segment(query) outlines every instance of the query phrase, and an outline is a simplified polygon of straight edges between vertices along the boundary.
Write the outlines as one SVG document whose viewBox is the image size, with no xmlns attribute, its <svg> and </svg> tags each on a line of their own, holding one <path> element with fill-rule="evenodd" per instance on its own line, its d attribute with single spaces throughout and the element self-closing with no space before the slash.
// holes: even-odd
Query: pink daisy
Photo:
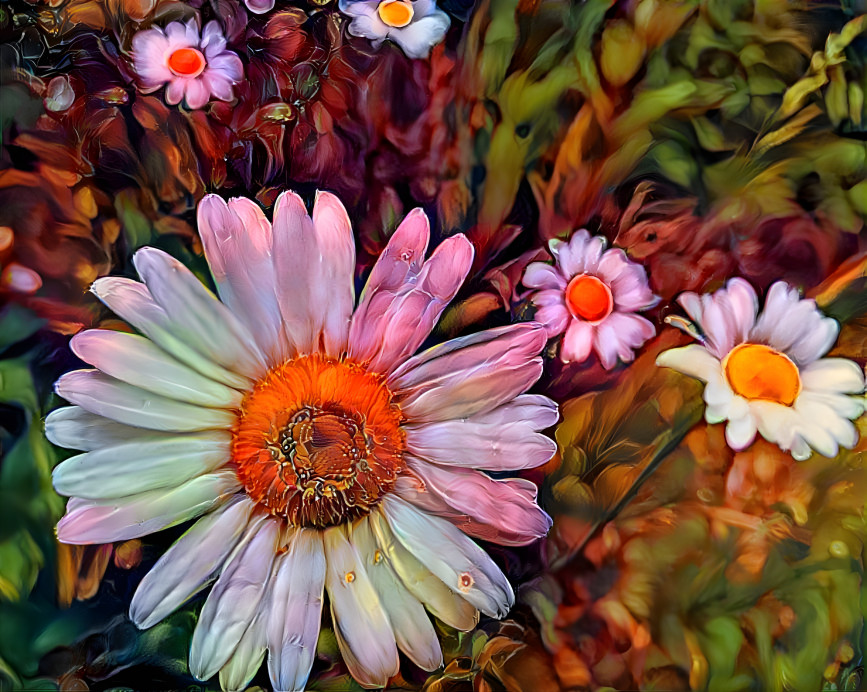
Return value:
<svg viewBox="0 0 867 692">
<path fill-rule="evenodd" d="M 584 362 L 594 349 L 605 369 L 612 369 L 619 359 L 630 363 L 634 358 L 634 351 L 655 335 L 655 325 L 634 312 L 654 307 L 660 299 L 650 291 L 644 267 L 628 260 L 622 249 L 606 249 L 606 238 L 599 236 L 593 237 L 583 228 L 573 234 L 568 243 L 555 239 L 548 243 L 556 264 L 536 262 L 527 265 L 523 279 L 524 286 L 540 289 L 532 295 L 532 302 L 538 309 L 534 318 L 545 325 L 549 338 L 565 333 L 560 350 L 560 357 L 565 362 Z"/>
<path fill-rule="evenodd" d="M 165 29 L 153 28 L 139 32 L 132 38 L 134 68 L 140 79 L 143 93 L 150 93 L 167 84 L 165 95 L 166 101 L 173 106 L 185 99 L 188 107 L 192 109 L 202 108 L 213 97 L 223 101 L 231 101 L 233 97 L 232 86 L 243 78 L 243 66 L 239 57 L 233 52 L 226 49 L 226 41 L 217 22 L 212 20 L 205 27 L 200 38 L 196 20 L 190 20 L 185 24 L 178 22 L 169 23 Z"/>
<path fill-rule="evenodd" d="M 464 280 L 472 264 L 473 248 L 463 234 L 446 239 L 426 260 L 430 224 L 420 209 L 403 220 L 374 266 L 356 308 L 354 295 L 355 247 L 347 212 L 333 194 L 319 193 L 310 218 L 300 197 L 287 191 L 276 200 L 273 225 L 251 200 L 206 197 L 199 206 L 199 228 L 220 301 L 181 263 L 155 248 L 140 249 L 133 259 L 143 283 L 123 278 L 98 279 L 91 290 L 142 335 L 91 329 L 72 338 L 74 353 L 95 368 L 65 374 L 55 390 L 73 405 L 50 413 L 45 432 L 55 444 L 86 451 L 61 463 L 54 472 L 55 489 L 71 498 L 56 531 L 61 541 L 74 544 L 107 543 L 142 536 L 182 522 L 196 520 L 142 580 L 131 603 L 131 619 L 141 628 L 153 626 L 214 580 L 191 641 L 190 670 L 203 681 L 218 673 L 224 689 L 244 689 L 266 655 L 275 690 L 303 690 L 314 660 L 325 595 L 346 666 L 363 687 L 383 687 L 398 671 L 398 649 L 427 671 L 442 665 L 440 643 L 425 609 L 452 628 L 473 629 L 479 612 L 502 618 L 514 603 L 513 587 L 493 561 L 469 536 L 509 545 L 527 544 L 546 534 L 552 521 L 536 504 L 536 487 L 528 481 L 489 476 L 537 466 L 551 459 L 556 445 L 541 433 L 559 418 L 556 404 L 544 396 L 523 394 L 541 375 L 545 330 L 536 323 L 515 324 L 455 339 L 415 354 Z"/>
</svg>

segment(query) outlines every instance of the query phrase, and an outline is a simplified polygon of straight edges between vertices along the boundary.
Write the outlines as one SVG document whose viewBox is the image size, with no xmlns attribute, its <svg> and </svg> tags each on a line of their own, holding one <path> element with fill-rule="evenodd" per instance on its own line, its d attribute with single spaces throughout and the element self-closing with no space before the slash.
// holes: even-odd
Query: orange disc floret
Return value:
<svg viewBox="0 0 867 692">
<path fill-rule="evenodd" d="M 575 317 L 590 322 L 596 322 L 608 316 L 613 309 L 613 298 L 612 293 L 608 286 L 599 278 L 588 274 L 581 274 L 574 277 L 567 286 L 565 296 L 565 301 L 568 308 Z"/>
<path fill-rule="evenodd" d="M 240 479 L 250 497 L 274 515 L 286 518 L 292 525 L 321 527 L 339 524 L 366 514 L 393 485 L 404 464 L 404 437 L 401 413 L 381 375 L 370 373 L 357 364 L 316 355 L 294 358 L 271 370 L 244 399 L 232 446 L 233 460 Z"/>
<path fill-rule="evenodd" d="M 760 344 L 740 344 L 729 353 L 724 362 L 724 371 L 733 391 L 749 400 L 766 400 L 789 406 L 793 404 L 799 394 L 801 386 L 799 371 L 795 363 L 784 354 L 768 346 Z"/>
<path fill-rule="evenodd" d="M 195 76 L 201 73 L 207 64 L 204 56 L 199 50 L 192 48 L 181 48 L 172 52 L 168 59 L 168 66 L 173 73 L 179 76 Z"/>
</svg>

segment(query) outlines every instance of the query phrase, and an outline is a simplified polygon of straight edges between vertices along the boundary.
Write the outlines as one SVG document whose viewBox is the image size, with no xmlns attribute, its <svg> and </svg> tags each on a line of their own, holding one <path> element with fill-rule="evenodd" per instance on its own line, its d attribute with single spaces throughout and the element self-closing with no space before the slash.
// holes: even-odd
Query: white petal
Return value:
<svg viewBox="0 0 867 692">
<path fill-rule="evenodd" d="M 380 550 L 368 520 L 364 518 L 353 527 L 350 539 L 360 558 L 392 626 L 397 645 L 415 663 L 424 670 L 431 671 L 442 665 L 443 659 L 438 637 L 421 603 L 404 586 L 390 566 L 384 551 Z"/>
<path fill-rule="evenodd" d="M 234 652 L 226 664 L 219 670 L 219 679 L 221 688 L 227 692 L 241 692 L 246 689 L 258 671 L 264 659 L 266 650 L 265 643 L 265 624 L 267 617 L 266 613 L 260 612 L 255 617 L 242 636 Z"/>
<path fill-rule="evenodd" d="M 195 477 L 215 470 L 231 459 L 231 435 L 227 432 L 210 431 L 206 434 L 176 435 L 168 438 L 145 442 L 134 441 L 74 456 L 60 463 L 52 473 L 54 487 L 59 494 L 90 499 L 103 499 L 118 498 L 160 488 L 177 486 Z"/>
<path fill-rule="evenodd" d="M 117 331 L 95 329 L 82 332 L 72 338 L 70 346 L 74 353 L 85 362 L 115 378 L 143 389 L 176 400 L 208 407 L 235 408 L 240 406 L 242 395 L 238 391 L 205 377 L 179 362 L 146 338 Z"/>
<path fill-rule="evenodd" d="M 832 457 L 838 453 L 838 445 L 847 448 L 851 448 L 857 443 L 858 435 L 856 428 L 848 419 L 843 417 L 830 405 L 821 398 L 813 395 L 808 392 L 803 392 L 795 402 L 794 407 L 801 415 L 802 421 L 799 431 L 810 445 L 825 456 Z"/>
<path fill-rule="evenodd" d="M 212 360 L 228 369 L 254 379 L 262 374 L 266 368 L 262 355 L 249 333 L 225 305 L 220 302 L 192 273 L 186 266 L 166 253 L 154 248 L 145 247 L 136 252 L 133 259 L 136 269 L 156 302 L 165 311 L 176 334 L 186 342 L 191 343 L 192 334 L 197 337 L 195 347 Z"/>
<path fill-rule="evenodd" d="M 320 630 L 326 567 L 324 549 L 319 530 L 301 529 L 295 532 L 288 545 L 285 553 L 276 559 L 272 580 L 270 610 L 268 615 L 267 638 L 269 653 L 269 672 L 274 689 L 284 692 L 304 690 L 315 658 L 317 640 Z"/>
<path fill-rule="evenodd" d="M 156 430 L 186 432 L 214 429 L 230 428 L 235 424 L 236 415 L 232 412 L 219 409 L 207 408 L 181 402 L 154 394 L 117 380 L 95 370 L 79 370 L 64 374 L 55 384 L 55 391 L 60 396 L 92 413 L 129 425 Z"/>
<path fill-rule="evenodd" d="M 725 433 L 727 442 L 730 447 L 735 450 L 742 450 L 749 446 L 754 440 L 757 433 L 757 428 L 756 423 L 752 416 L 748 414 L 740 418 L 731 420 L 726 427 Z"/>
<path fill-rule="evenodd" d="M 345 662 L 353 677 L 363 686 L 384 687 L 390 678 L 398 673 L 399 665 L 398 654 L 392 629 L 374 588 L 370 581 L 361 559 L 346 537 L 342 527 L 333 527 L 324 531 L 323 538 L 327 561 L 326 580 L 335 632 Z"/>
<path fill-rule="evenodd" d="M 860 366 L 851 360 L 840 358 L 825 358 L 812 363 L 800 370 L 802 385 L 805 390 L 853 394 L 861 394 L 864 390 L 864 374 Z"/>
<path fill-rule="evenodd" d="M 96 280 L 90 290 L 107 306 L 119 316 L 181 362 L 209 378 L 235 388 L 246 389 L 250 384 L 250 379 L 221 366 L 205 355 L 209 349 L 203 342 L 205 337 L 176 324 L 163 309 L 157 304 L 143 283 L 120 277 L 108 277 Z"/>
<path fill-rule="evenodd" d="M 75 544 L 109 543 L 135 538 L 155 532 L 188 520 L 205 513 L 241 488 L 234 471 L 227 470 L 198 477 L 174 489 L 168 490 L 155 490 L 115 500 L 99 501 L 72 498 L 67 505 L 67 514 L 58 522 L 57 533 L 60 542 Z"/>
<path fill-rule="evenodd" d="M 251 522 L 241 546 L 220 576 L 206 601 L 193 634 L 190 652 L 190 671 L 198 680 L 207 680 L 214 676 L 228 661 L 257 612 L 267 586 L 272 564 L 276 553 L 276 546 L 279 524 L 273 517 L 267 516 L 258 521 Z"/>
<path fill-rule="evenodd" d="M 238 501 L 231 501 L 201 518 L 172 545 L 140 582 L 130 605 L 130 619 L 141 629 L 149 628 L 167 616 L 204 587 L 223 567 L 245 529 L 254 506 L 252 502 L 239 496 Z"/>
<path fill-rule="evenodd" d="M 437 11 L 424 17 L 415 19 L 405 27 L 395 29 L 391 28 L 388 33 L 388 38 L 397 43 L 410 58 L 426 58 L 432 48 L 443 40 L 450 24 L 449 16 L 445 12 Z"/>
<path fill-rule="evenodd" d="M 136 427 L 128 426 L 89 412 L 78 406 L 67 406 L 52 411 L 45 420 L 45 431 L 47 439 L 57 446 L 88 451 L 135 441 L 143 443 L 173 438 L 178 433 L 162 433 Z"/>
<path fill-rule="evenodd" d="M 384 516 L 378 510 L 369 514 L 369 521 L 376 535 L 378 545 L 385 555 L 391 567 L 411 594 L 424 604 L 433 615 L 449 626 L 464 631 L 471 631 L 478 622 L 478 611 L 468 602 L 447 586 L 426 567 L 413 556 L 394 536 Z"/>
<path fill-rule="evenodd" d="M 445 520 L 424 514 L 403 500 L 392 495 L 385 498 L 380 505 L 394 534 L 407 550 L 450 587 L 460 592 L 462 596 L 478 609 L 492 617 L 503 618 L 514 603 L 514 595 L 510 584 L 498 567 L 482 549 L 458 529 Z"/>
<path fill-rule="evenodd" d="M 718 377 L 721 370 L 721 362 L 704 347 L 696 344 L 692 344 L 684 347 L 666 350 L 658 356 L 656 362 L 657 366 L 670 368 L 687 375 L 707 382 Z"/>
</svg>

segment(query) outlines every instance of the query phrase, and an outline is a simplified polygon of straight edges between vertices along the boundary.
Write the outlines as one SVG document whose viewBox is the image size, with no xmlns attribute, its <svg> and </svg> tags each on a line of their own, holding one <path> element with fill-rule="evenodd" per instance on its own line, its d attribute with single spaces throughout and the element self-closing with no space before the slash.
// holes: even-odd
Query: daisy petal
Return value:
<svg viewBox="0 0 867 692">
<path fill-rule="evenodd" d="M 581 363 L 588 359 L 592 349 L 594 333 L 594 326 L 581 320 L 573 319 L 570 324 L 565 333 L 561 348 L 560 358 L 564 362 L 570 362 Z"/>
<path fill-rule="evenodd" d="M 159 531 L 203 514 L 241 488 L 234 472 L 227 470 L 197 477 L 172 490 L 155 490 L 123 498 L 104 501 L 84 500 L 73 498 L 68 502 L 66 514 L 57 525 L 57 535 L 61 542 L 73 544 L 101 544 L 127 540 Z"/>
<path fill-rule="evenodd" d="M 268 616 L 267 637 L 269 653 L 269 673 L 274 690 L 288 691 L 304 690 L 315 658 L 316 646 L 320 628 L 326 568 L 324 549 L 318 530 L 298 529 L 288 543 L 286 552 L 277 558 L 272 579 L 270 612 Z"/>
<path fill-rule="evenodd" d="M 667 367 L 694 378 L 707 382 L 718 377 L 721 371 L 721 363 L 704 347 L 696 344 L 692 344 L 684 347 L 666 350 L 657 357 L 656 364 L 661 367 Z"/>
<path fill-rule="evenodd" d="M 474 606 L 491 617 L 503 618 L 515 602 L 511 586 L 500 570 L 483 550 L 457 528 L 444 520 L 428 516 L 391 494 L 382 501 L 381 506 L 393 533 L 408 551 L 446 584 L 457 591 Z"/>
<path fill-rule="evenodd" d="M 180 363 L 146 338 L 118 331 L 93 329 L 74 335 L 70 344 L 72 351 L 82 360 L 108 375 L 127 383 L 162 396 L 184 402 L 208 407 L 237 408 L 241 402 L 242 395 L 236 390 L 209 379 Z"/>
<path fill-rule="evenodd" d="M 403 409 L 408 417 L 419 422 L 434 422 L 466 417 L 489 411 L 521 394 L 541 376 L 542 362 L 539 355 L 547 340 L 544 328 L 537 323 L 520 323 L 455 339 L 430 349 L 410 359 L 390 377 L 389 386 L 399 398 Z"/>
<path fill-rule="evenodd" d="M 206 434 L 192 435 L 179 435 L 147 442 L 130 442 L 74 456 L 60 463 L 52 473 L 54 487 L 58 494 L 96 500 L 117 498 L 166 487 L 176 486 L 197 476 L 216 470 L 231 459 L 231 435 L 210 431 Z"/>
<path fill-rule="evenodd" d="M 543 262 L 533 262 L 527 265 L 521 282 L 526 286 L 532 288 L 565 290 L 567 282 L 554 266 Z"/>
<path fill-rule="evenodd" d="M 426 614 L 423 605 L 404 586 L 390 566 L 383 551 L 379 549 L 376 538 L 367 517 L 353 527 L 350 539 L 360 558 L 393 629 L 397 645 L 417 665 L 427 671 L 433 671 L 442 665 L 443 659 L 439 641 L 432 624 Z"/>
<path fill-rule="evenodd" d="M 202 285 L 187 267 L 166 253 L 154 248 L 146 247 L 136 252 L 133 258 L 134 265 L 155 300 L 163 309 L 180 336 L 192 333 L 200 336 L 195 346 L 216 363 L 248 377 L 254 378 L 262 374 L 265 368 L 261 353 L 250 335 L 224 304 L 220 303 L 214 295 Z"/>
<path fill-rule="evenodd" d="M 279 523 L 270 517 L 264 517 L 249 525 L 240 549 L 236 551 L 233 559 L 224 569 L 208 597 L 199 617 L 192 639 L 189 658 L 190 671 L 198 680 L 207 680 L 214 676 L 228 661 L 256 614 L 267 583 L 276 551 L 276 545 Z"/>
<path fill-rule="evenodd" d="M 80 370 L 67 373 L 55 383 L 55 391 L 60 396 L 92 413 L 129 425 L 156 430 L 186 432 L 220 428 L 230 428 L 235 423 L 235 414 L 229 411 L 202 407 L 173 400 L 143 390 L 110 377 L 96 370 Z"/>
<path fill-rule="evenodd" d="M 727 425 L 725 430 L 726 440 L 730 448 L 734 450 L 742 450 L 752 444 L 757 433 L 756 421 L 749 414 L 740 418 L 731 420 Z"/>
<path fill-rule="evenodd" d="M 389 30 L 388 37 L 400 46 L 408 57 L 418 59 L 425 58 L 429 55 L 432 48 L 443 40 L 450 24 L 449 16 L 444 12 L 438 10 L 428 15 L 411 21 L 409 25 L 401 28 L 393 28 Z"/>
<path fill-rule="evenodd" d="M 369 520 L 377 539 L 377 544 L 405 587 L 438 619 L 449 626 L 462 631 L 470 631 L 475 627 L 479 620 L 478 612 L 474 607 L 447 586 L 408 551 L 394 536 L 384 516 L 377 510 L 369 514 Z"/>
<path fill-rule="evenodd" d="M 392 629 L 360 557 L 348 540 L 341 526 L 328 528 L 323 534 L 327 565 L 326 576 L 326 587 L 330 600 L 335 633 L 345 662 L 352 676 L 363 686 L 384 687 L 390 678 L 398 673 L 399 665 L 398 654 Z"/>
<path fill-rule="evenodd" d="M 245 529 L 254 506 L 249 500 L 241 499 L 226 504 L 201 518 L 172 545 L 140 582 L 130 605 L 130 618 L 141 630 L 151 627 L 175 610 L 205 586 L 220 570 L 238 542 Z"/>
<path fill-rule="evenodd" d="M 108 307 L 124 320 L 133 326 L 178 360 L 211 379 L 238 389 L 246 389 L 250 383 L 249 379 L 220 366 L 205 356 L 207 348 L 202 342 L 201 336 L 173 323 L 167 314 L 154 300 L 147 288 L 139 282 L 119 277 L 106 277 L 98 280 L 92 284 L 91 291 Z"/>
<path fill-rule="evenodd" d="M 387 302 L 389 294 L 382 295 L 376 306 L 377 312 L 370 310 L 365 318 L 375 320 L 370 328 L 374 333 L 365 334 L 366 340 L 378 345 L 367 368 L 374 372 L 389 372 L 415 352 L 430 333 L 445 308 L 455 296 L 470 269 L 474 252 L 472 246 L 462 233 L 445 240 L 423 265 L 417 275 L 412 276 L 412 283 L 406 283 L 398 289 L 393 298 Z"/>
<path fill-rule="evenodd" d="M 146 442 L 173 438 L 174 434 L 157 432 L 121 424 L 104 417 L 89 412 L 78 406 L 67 406 L 52 411 L 45 419 L 45 433 L 50 442 L 61 447 L 86 451 L 90 451 L 135 441 L 144 443 Z"/>
<path fill-rule="evenodd" d="M 825 358 L 809 364 L 800 371 L 802 384 L 805 390 L 852 394 L 860 394 L 864 391 L 865 385 L 864 372 L 855 362 L 841 358 Z"/>
<path fill-rule="evenodd" d="M 227 203 L 214 194 L 205 196 L 198 206 L 198 227 L 207 258 L 221 299 L 255 336 L 257 342 L 264 353 L 273 357 L 289 355 L 282 348 L 282 319 L 275 289 L 276 279 L 271 253 L 272 241 L 272 227 L 259 206 L 245 198 L 236 198 Z"/>
<path fill-rule="evenodd" d="M 266 653 L 264 628 L 267 616 L 261 611 L 254 619 L 242 636 L 234 652 L 226 664 L 219 670 L 219 679 L 221 688 L 227 692 L 241 692 L 246 689 L 260 668 Z"/>
<path fill-rule="evenodd" d="M 436 494 L 451 507 L 482 523 L 492 526 L 508 535 L 521 537 L 521 544 L 528 544 L 546 535 L 552 524 L 552 520 L 536 503 L 537 488 L 532 482 L 522 479 L 495 480 L 478 471 L 461 468 L 448 469 L 407 456 L 408 467 L 424 482 L 429 492 Z"/>
</svg>

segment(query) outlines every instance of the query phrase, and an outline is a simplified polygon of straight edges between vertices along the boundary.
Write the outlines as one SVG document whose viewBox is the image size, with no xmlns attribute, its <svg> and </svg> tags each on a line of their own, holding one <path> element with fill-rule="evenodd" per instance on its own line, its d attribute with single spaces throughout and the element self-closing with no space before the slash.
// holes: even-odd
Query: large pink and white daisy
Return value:
<svg viewBox="0 0 867 692">
<path fill-rule="evenodd" d="M 447 239 L 426 259 L 430 225 L 420 209 L 406 216 L 374 266 L 356 308 L 354 292 L 355 248 L 349 220 L 341 203 L 329 193 L 319 193 L 310 218 L 300 197 L 288 191 L 277 200 L 272 225 L 253 201 L 206 196 L 199 208 L 199 228 L 220 301 L 181 263 L 153 247 L 140 250 L 133 259 L 143 283 L 123 278 L 98 279 L 91 290 L 141 334 L 88 330 L 72 338 L 74 353 L 96 368 L 67 373 L 55 389 L 73 405 L 50 413 L 45 430 L 54 444 L 86 451 L 61 463 L 54 472 L 55 489 L 71 498 L 56 531 L 61 541 L 78 544 L 113 542 L 137 537 L 198 518 L 141 582 L 131 604 L 131 619 L 143 629 L 155 624 L 213 581 L 191 642 L 190 669 L 202 681 L 218 673 L 225 689 L 243 689 L 267 653 L 270 676 L 276 690 L 303 690 L 313 662 L 326 592 L 339 644 L 350 673 L 365 687 L 381 687 L 398 671 L 398 649 L 427 671 L 443 663 L 438 637 L 424 609 L 456 629 L 472 629 L 479 612 L 502 618 L 514 603 L 513 591 L 502 571 L 469 536 L 509 545 L 526 544 L 547 533 L 551 521 L 535 502 L 536 486 L 522 479 L 493 479 L 486 471 L 506 472 L 538 466 L 551 458 L 556 445 L 538 432 L 557 422 L 557 405 L 546 397 L 524 393 L 541 375 L 545 330 L 536 323 L 517 324 L 458 338 L 415 354 L 470 271 L 474 248 L 462 234 Z"/>
</svg>

